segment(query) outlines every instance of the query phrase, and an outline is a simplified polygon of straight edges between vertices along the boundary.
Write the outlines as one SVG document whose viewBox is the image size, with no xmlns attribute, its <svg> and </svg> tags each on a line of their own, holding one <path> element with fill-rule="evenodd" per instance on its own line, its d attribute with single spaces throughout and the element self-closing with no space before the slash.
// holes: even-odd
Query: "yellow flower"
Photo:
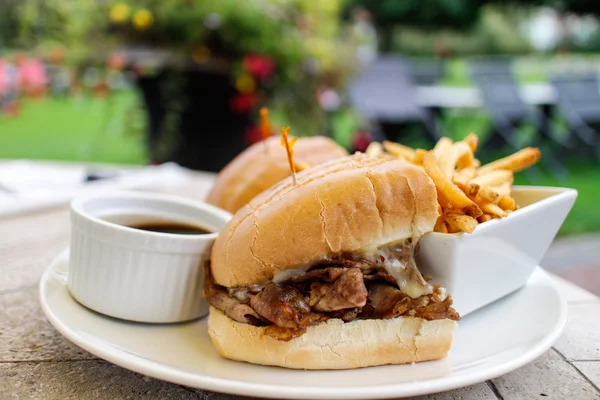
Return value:
<svg viewBox="0 0 600 400">
<path fill-rule="evenodd" d="M 134 13 L 133 18 L 133 24 L 136 29 L 141 31 L 149 29 L 153 23 L 153 15 L 149 10 L 145 9 L 140 9 Z"/>
<path fill-rule="evenodd" d="M 122 23 L 126 21 L 129 17 L 130 13 L 130 8 L 127 4 L 123 3 L 117 3 L 110 8 L 109 15 L 110 21 L 114 23 Z"/>
<path fill-rule="evenodd" d="M 250 76 L 245 74 L 240 76 L 236 79 L 236 85 L 235 85 L 237 90 L 242 93 L 249 93 L 254 92 L 255 88 L 255 82 L 253 78 Z"/>
</svg>

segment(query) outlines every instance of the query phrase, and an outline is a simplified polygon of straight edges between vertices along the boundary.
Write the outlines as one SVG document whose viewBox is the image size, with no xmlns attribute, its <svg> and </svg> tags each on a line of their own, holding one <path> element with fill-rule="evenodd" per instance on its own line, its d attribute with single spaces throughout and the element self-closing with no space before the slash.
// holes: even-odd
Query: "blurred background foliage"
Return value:
<svg viewBox="0 0 600 400">
<path fill-rule="evenodd" d="M 518 84 L 548 82 L 549 76 L 559 70 L 598 72 L 600 61 L 600 8 L 595 0 L 428 0 L 255 0 L 249 1 L 227 0 L 3 0 L 0 16 L 0 157 L 40 158 L 141 164 L 166 160 L 164 155 L 178 146 L 196 148 L 202 144 L 186 142 L 183 126 L 196 135 L 224 135 L 211 127 L 220 121 L 239 119 L 245 145 L 260 138 L 256 125 L 259 107 L 269 106 L 274 126 L 291 125 L 295 135 L 331 134 L 342 145 L 354 149 L 356 137 L 369 129 L 369 125 L 351 108 L 346 87 L 366 64 L 363 59 L 385 51 L 412 59 L 431 58 L 444 61 L 444 73 L 437 85 L 456 87 L 474 87 L 468 68 L 470 56 L 495 55 L 514 57 L 513 68 Z M 600 229 L 600 216 L 591 209 L 600 191 L 595 183 L 600 179 L 597 167 L 579 160 L 568 160 L 570 178 L 566 183 L 548 175 L 535 183 L 572 186 L 580 189 L 580 199 L 562 232 L 569 233 Z M 448 109 L 439 117 L 442 133 L 458 140 L 473 130 L 484 137 L 491 131 L 491 115 L 483 108 L 474 110 Z M 40 59 L 47 67 L 47 77 L 38 77 L 38 87 L 21 87 L 8 94 L 1 92 L 6 65 L 23 65 Z M 220 91 L 232 96 L 225 113 L 216 113 L 185 91 L 194 90 L 185 74 L 210 74 L 207 80 L 226 83 L 198 94 L 211 101 Z M 149 109 L 148 93 L 139 82 L 161 80 L 156 88 L 163 115 L 156 124 L 156 112 Z M 157 131 L 162 143 L 148 143 L 150 131 Z M 407 127 L 406 137 L 419 139 L 420 131 Z M 524 126 L 523 135 L 532 135 L 533 126 Z M 190 124 L 183 121 L 192 114 L 198 114 Z M 232 139 L 224 136 L 220 139 L 225 147 Z M 523 176 L 518 178 L 520 183 L 532 182 Z M 554 37 L 546 24 L 553 22 Z M 532 34 L 536 31 L 546 33 L 540 38 Z M 163 148 L 158 156 L 152 149 Z"/>
<path fill-rule="evenodd" d="M 285 120 L 298 127 L 298 132 L 312 134 L 324 122 L 314 100 L 314 91 L 321 85 L 338 86 L 352 73 L 351 46 L 342 36 L 342 23 L 338 17 L 343 4 L 341 0 L 316 1 L 308 0 L 262 0 L 241 2 L 236 0 L 112 1 L 82 0 L 72 1 L 50 0 L 9 0 L 4 17 L 14 22 L 3 26 L 4 48 L 28 49 L 46 58 L 63 48 L 66 62 L 75 66 L 102 65 L 112 52 L 131 49 L 168 50 L 168 67 L 183 68 L 188 62 L 217 64 L 232 71 L 234 79 L 243 75 L 242 62 L 245 55 L 257 54 L 275 64 L 274 76 L 259 82 L 250 82 L 246 86 L 261 85 L 260 90 L 265 93 L 265 104 L 274 107 L 276 119 Z M 146 60 L 148 65 L 142 65 L 146 74 L 165 65 L 155 65 L 154 60 Z"/>
</svg>

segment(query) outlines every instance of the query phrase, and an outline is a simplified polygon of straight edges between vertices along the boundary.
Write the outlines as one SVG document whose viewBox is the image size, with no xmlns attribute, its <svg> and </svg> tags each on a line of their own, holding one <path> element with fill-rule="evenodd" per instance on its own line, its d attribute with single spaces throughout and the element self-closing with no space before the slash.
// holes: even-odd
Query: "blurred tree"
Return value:
<svg viewBox="0 0 600 400">
<path fill-rule="evenodd" d="M 58 46 L 68 49 L 66 57 L 71 64 L 80 64 L 89 62 L 95 58 L 97 63 L 104 54 L 112 43 L 104 35 L 110 24 L 102 13 L 97 0 L 80 0 L 74 1 L 52 0 L 20 0 L 18 6 L 18 16 L 17 20 L 19 25 L 17 40 L 21 48 L 34 50 L 46 54 Z"/>
<path fill-rule="evenodd" d="M 600 9 L 599 4 L 597 0 L 564 0 L 560 1 L 556 0 L 547 0 L 548 3 L 554 3 L 550 5 L 556 5 L 564 7 L 565 10 L 578 14 L 590 14 L 600 16 Z"/>
<path fill-rule="evenodd" d="M 351 10 L 356 7 L 362 7 L 366 9 L 372 14 L 375 24 L 380 30 L 382 36 L 381 45 L 383 51 L 391 50 L 393 38 L 393 30 L 395 26 L 416 26 L 422 28 L 445 28 L 466 29 L 472 27 L 479 17 L 480 9 L 485 0 L 430 0 L 425 3 L 421 0 L 349 0 L 347 9 Z"/>
<path fill-rule="evenodd" d="M 15 40 L 18 35 L 18 28 L 19 24 L 18 19 L 18 8 L 20 1 L 18 0 L 3 0 L 2 3 L 0 17 L 0 49 L 15 46 Z"/>
<path fill-rule="evenodd" d="M 531 47 L 527 39 L 518 28 L 520 22 L 529 17 L 529 12 L 521 7 L 508 7 L 497 4 L 489 4 L 481 8 L 479 19 L 475 25 L 467 30 L 460 30 L 448 28 L 432 29 L 421 29 L 411 26 L 404 26 L 396 27 L 394 35 L 394 50 L 402 53 L 419 56 L 430 56 L 434 54 L 438 56 L 464 56 L 482 54 L 525 54 L 531 52 Z"/>
<path fill-rule="evenodd" d="M 420 0 L 349 0 L 347 4 L 347 12 L 360 6 L 370 12 L 381 36 L 381 49 L 386 52 L 393 48 L 394 27 L 415 28 L 429 33 L 433 28 L 437 31 L 456 30 L 454 31 L 468 30 L 475 27 L 481 16 L 485 6 L 492 5 L 509 9 L 515 6 L 522 10 L 535 7 L 548 6 L 563 12 L 569 12 L 582 15 L 588 14 L 600 16 L 600 7 L 597 0 L 441 0 L 429 0 L 425 2 Z"/>
<path fill-rule="evenodd" d="M 489 3 L 508 4 L 517 4 L 525 6 L 547 6 L 563 12 L 569 12 L 581 15 L 591 14 L 592 15 L 600 16 L 600 8 L 597 0 L 488 0 Z"/>
</svg>

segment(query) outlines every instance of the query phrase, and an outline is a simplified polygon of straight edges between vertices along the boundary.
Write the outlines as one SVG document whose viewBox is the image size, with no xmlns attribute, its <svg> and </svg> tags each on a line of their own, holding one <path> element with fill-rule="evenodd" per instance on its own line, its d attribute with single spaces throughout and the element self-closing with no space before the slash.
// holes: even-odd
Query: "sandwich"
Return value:
<svg viewBox="0 0 600 400">
<path fill-rule="evenodd" d="M 380 365 L 409 363 L 444 358 L 450 349 L 459 316 L 452 306 L 452 297 L 441 287 L 432 284 L 418 270 L 413 257 L 420 237 L 433 229 L 438 213 L 436 188 L 428 176 L 418 167 L 397 159 L 375 158 L 358 153 L 299 172 L 296 184 L 286 179 L 258 196 L 237 212 L 215 241 L 206 271 L 205 296 L 210 305 L 208 332 L 218 352 L 226 358 L 258 364 L 300 369 L 345 369 Z"/>
<path fill-rule="evenodd" d="M 233 213 L 250 201 L 254 197 L 288 176 L 289 172 L 288 163 L 285 152 L 281 150 L 280 137 L 271 137 L 262 142 L 256 143 L 245 150 L 227 165 L 219 174 L 213 187 L 206 200 L 209 203 Z M 332 139 L 322 136 L 300 137 L 294 147 L 296 171 L 330 160 L 347 156 L 346 150 L 337 144 Z"/>
</svg>

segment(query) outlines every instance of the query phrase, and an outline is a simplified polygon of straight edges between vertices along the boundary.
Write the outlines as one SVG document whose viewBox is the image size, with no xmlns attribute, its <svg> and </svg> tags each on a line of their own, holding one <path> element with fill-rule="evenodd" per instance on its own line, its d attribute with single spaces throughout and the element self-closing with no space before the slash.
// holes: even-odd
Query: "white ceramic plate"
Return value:
<svg viewBox="0 0 600 400">
<path fill-rule="evenodd" d="M 67 289 L 68 253 L 64 252 L 46 269 L 40 284 L 41 305 L 50 322 L 66 337 L 84 349 L 117 365 L 156 378 L 192 387 L 241 395 L 274 398 L 326 398 L 330 399 L 389 398 L 428 394 L 466 386 L 505 374 L 535 359 L 551 346 L 561 333 L 567 319 L 567 306 L 548 275 L 538 267 L 526 286 L 510 295 L 467 316 L 460 323 L 450 355 L 446 360 L 408 365 L 376 367 L 342 371 L 299 371 L 234 362 L 221 358 L 213 347 L 207 334 L 205 319 L 183 324 L 163 325 L 151 325 L 127 322 L 103 316 L 82 306 L 71 297 Z"/>
</svg>

